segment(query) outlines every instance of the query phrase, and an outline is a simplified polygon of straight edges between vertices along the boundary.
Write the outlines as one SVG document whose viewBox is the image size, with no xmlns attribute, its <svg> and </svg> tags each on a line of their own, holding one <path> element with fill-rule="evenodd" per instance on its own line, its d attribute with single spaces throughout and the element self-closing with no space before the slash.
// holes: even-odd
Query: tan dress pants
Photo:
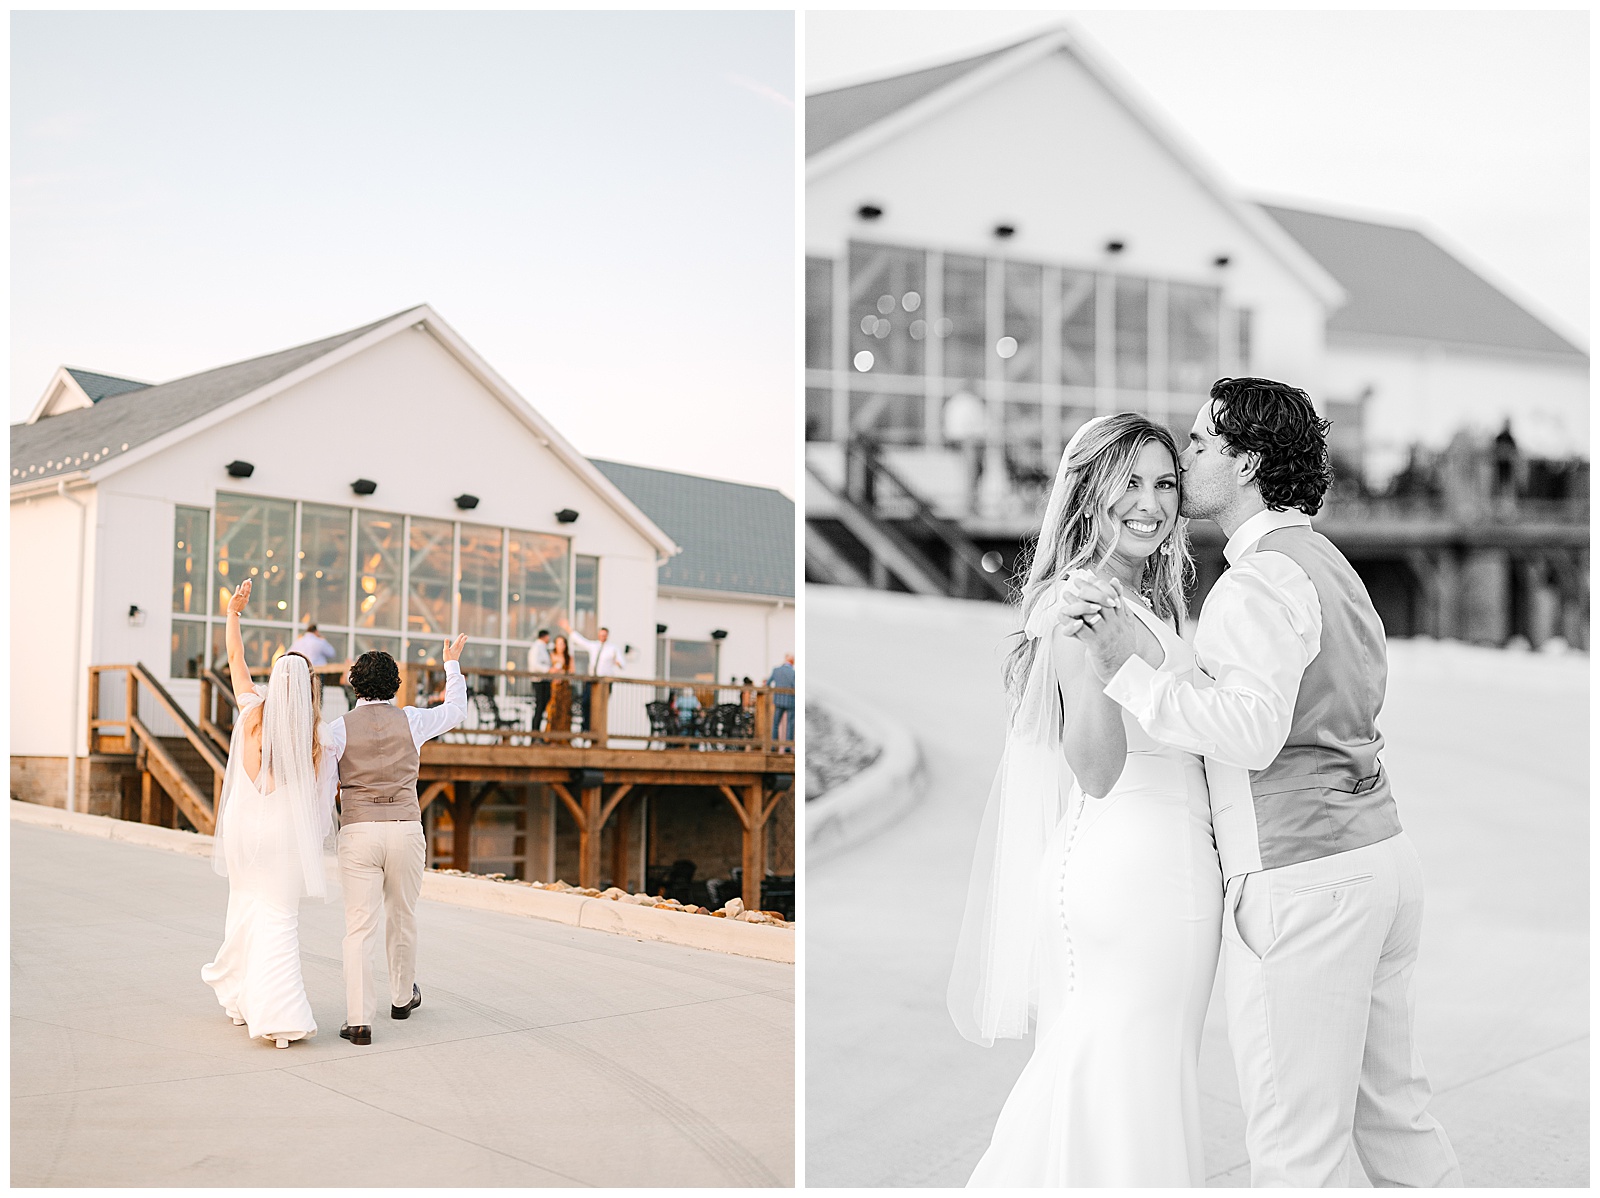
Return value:
<svg viewBox="0 0 1600 1198">
<path fill-rule="evenodd" d="M 1348 1186 L 1352 1145 L 1374 1186 L 1461 1186 L 1460 1170 L 1445 1131 L 1427 1109 L 1432 1094 L 1415 1038 L 1415 975 L 1423 908 L 1421 863 L 1409 838 L 1403 832 L 1386 841 L 1311 861 L 1234 877 L 1227 882 L 1223 906 L 1223 954 L 1229 1031 L 1245 1117 L 1252 1186 Z"/>
<path fill-rule="evenodd" d="M 415 975 L 416 924 L 415 911 L 425 865 L 425 836 L 419 820 L 397 821 L 363 821 L 344 825 L 338 832 L 338 850 L 345 901 L 346 933 L 343 943 L 343 970 L 347 995 L 347 1022 L 352 1026 L 373 1024 L 378 1002 L 374 968 L 380 919 L 384 923 L 390 1002 L 395 1007 L 410 1003 Z"/>
</svg>

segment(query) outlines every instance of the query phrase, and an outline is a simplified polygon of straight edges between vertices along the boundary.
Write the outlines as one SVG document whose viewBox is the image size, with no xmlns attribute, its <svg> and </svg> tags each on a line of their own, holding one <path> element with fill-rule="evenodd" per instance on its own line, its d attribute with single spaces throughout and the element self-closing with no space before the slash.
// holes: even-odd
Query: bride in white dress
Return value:
<svg viewBox="0 0 1600 1198">
<path fill-rule="evenodd" d="M 230 880 L 224 940 L 215 958 L 200 971 L 233 1023 L 247 1026 L 249 1037 L 267 1039 L 282 1048 L 317 1031 L 303 981 L 298 940 L 299 903 L 304 896 L 331 897 L 325 858 L 333 833 L 333 760 L 321 751 L 318 696 L 307 658 L 287 653 L 275 663 L 264 695 L 251 681 L 238 622 L 252 585 L 247 579 L 229 600 L 226 632 L 230 674 L 239 707 L 216 821 L 213 866 Z"/>
<path fill-rule="evenodd" d="M 1222 886 L 1201 759 L 1154 743 L 1104 692 L 1059 604 L 1071 593 L 1131 607 L 1149 634 L 1139 654 L 1155 667 L 1188 675 L 1194 654 L 1175 632 L 1189 560 L 1179 507 L 1178 449 L 1169 431 L 1133 413 L 1119 413 L 1086 423 L 1065 450 L 1022 595 L 1023 636 L 1006 669 L 1012 716 L 1006 751 L 985 815 L 949 997 L 950 1012 L 963 1035 L 979 1043 L 1026 1035 L 1031 1015 L 1037 1015 L 1035 1051 L 1004 1105 L 988 1149 L 969 1181 L 970 1186 L 1184 1186 L 1205 1184 L 1197 1077 L 1200 1039 L 1218 957 Z"/>
</svg>

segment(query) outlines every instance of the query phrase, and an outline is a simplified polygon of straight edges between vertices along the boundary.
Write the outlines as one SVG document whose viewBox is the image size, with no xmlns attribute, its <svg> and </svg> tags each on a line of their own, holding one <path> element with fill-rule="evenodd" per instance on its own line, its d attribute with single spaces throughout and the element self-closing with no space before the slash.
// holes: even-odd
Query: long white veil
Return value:
<svg viewBox="0 0 1600 1198">
<path fill-rule="evenodd" d="M 998 1038 L 1021 1038 L 1029 1032 L 1038 997 L 1036 945 L 1039 873 L 1046 843 L 1059 821 L 1075 781 L 1062 751 L 1058 684 L 1049 642 L 1066 595 L 1064 580 L 1046 584 L 1046 546 L 1055 543 L 1065 516 L 1067 463 L 1086 432 L 1100 417 L 1082 425 L 1062 453 L 1024 594 L 1022 636 L 1034 642 L 1026 680 L 1011 716 L 1005 748 L 981 822 L 961 931 L 947 994 L 947 1007 L 962 1036 L 988 1047 Z"/>
<path fill-rule="evenodd" d="M 330 900 L 337 895 L 336 883 L 329 882 L 338 872 L 327 867 L 326 859 L 335 852 L 335 825 L 330 781 L 331 755 L 324 753 L 320 771 L 313 766 L 312 739 L 315 727 L 309 666 L 303 657 L 286 653 L 275 663 L 263 699 L 259 688 L 241 695 L 214 827 L 213 866 L 218 875 L 227 876 L 224 836 L 225 810 L 242 771 L 242 731 L 247 710 L 263 704 L 262 759 L 256 785 L 270 789 L 266 797 L 289 804 L 299 866 L 298 889 L 301 894 Z"/>
</svg>

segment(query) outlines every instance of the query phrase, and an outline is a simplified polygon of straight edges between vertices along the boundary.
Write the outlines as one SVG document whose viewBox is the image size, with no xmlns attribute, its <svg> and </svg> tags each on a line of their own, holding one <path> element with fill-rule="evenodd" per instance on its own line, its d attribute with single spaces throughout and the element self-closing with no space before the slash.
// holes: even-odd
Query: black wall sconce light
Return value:
<svg viewBox="0 0 1600 1198">
<path fill-rule="evenodd" d="M 352 490 L 355 494 L 364 496 L 373 494 L 377 488 L 376 482 L 364 478 L 356 480 L 350 484 Z"/>
<path fill-rule="evenodd" d="M 857 210 L 858 217 L 865 221 L 873 221 L 882 217 L 884 211 L 881 206 L 873 204 L 863 204 Z"/>
<path fill-rule="evenodd" d="M 478 497 L 474 495 L 464 493 L 455 497 L 454 502 L 458 509 L 467 510 L 475 509 L 478 505 L 479 501 Z"/>
<path fill-rule="evenodd" d="M 668 631 L 668 625 L 659 623 L 656 626 L 656 633 L 658 636 L 663 635 Z"/>
<path fill-rule="evenodd" d="M 555 512 L 555 517 L 559 523 L 566 524 L 570 524 L 576 522 L 579 517 L 579 513 L 575 510 L 569 508 L 565 508 Z"/>
<path fill-rule="evenodd" d="M 1008 239 L 1015 235 L 1016 229 L 1014 225 L 1002 223 L 995 226 L 993 232 L 996 237 L 1002 239 Z"/>
<path fill-rule="evenodd" d="M 138 605 L 134 604 L 129 606 L 128 613 L 128 621 L 131 626 L 143 626 L 145 619 L 145 613 Z"/>
<path fill-rule="evenodd" d="M 251 462 L 236 460 L 227 464 L 225 468 L 229 476 L 236 478 L 249 478 L 253 474 L 254 466 Z"/>
<path fill-rule="evenodd" d="M 1213 260 L 1213 266 L 1220 268 L 1226 268 L 1230 263 L 1231 259 L 1229 255 L 1224 254 L 1216 256 Z"/>
<path fill-rule="evenodd" d="M 1106 242 L 1104 247 L 1106 252 L 1110 254 L 1118 254 L 1124 251 L 1126 244 L 1123 240 L 1115 239 Z"/>
<path fill-rule="evenodd" d="M 726 638 L 728 634 L 726 630 L 718 629 L 713 631 L 709 634 L 713 640 L 720 641 Z"/>
</svg>

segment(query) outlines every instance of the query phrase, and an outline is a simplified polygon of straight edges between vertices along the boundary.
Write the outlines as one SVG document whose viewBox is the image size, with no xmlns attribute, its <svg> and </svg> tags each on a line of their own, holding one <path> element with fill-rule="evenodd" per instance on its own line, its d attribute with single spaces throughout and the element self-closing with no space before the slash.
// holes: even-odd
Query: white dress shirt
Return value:
<svg viewBox="0 0 1600 1198">
<path fill-rule="evenodd" d="M 1197 665 L 1204 675 L 1190 683 L 1132 656 L 1106 686 L 1105 693 L 1125 708 L 1151 737 L 1163 744 L 1205 756 L 1212 784 L 1213 808 L 1249 792 L 1248 770 L 1264 769 L 1278 756 L 1288 736 L 1302 676 L 1319 651 L 1323 621 L 1315 587 L 1303 569 L 1283 553 L 1256 552 L 1260 538 L 1274 529 L 1309 525 L 1309 516 L 1296 509 L 1260 512 L 1246 520 L 1229 539 L 1223 553 L 1230 564 L 1205 600 L 1194 638 Z M 1235 795 L 1218 796 L 1219 783 Z"/>
<path fill-rule="evenodd" d="M 597 676 L 620 675 L 624 672 L 622 646 L 609 638 L 603 642 L 591 640 L 574 631 L 569 633 L 569 638 L 573 646 L 588 653 L 591 661 L 591 672 Z"/>
<path fill-rule="evenodd" d="M 468 706 L 465 683 L 458 661 L 445 661 L 444 666 L 446 675 L 445 700 L 441 706 L 427 709 L 410 706 L 403 708 L 408 720 L 415 745 L 419 752 L 425 742 L 458 726 L 465 718 Z M 326 756 L 337 762 L 342 756 L 346 743 L 345 720 L 341 717 L 324 726 L 323 742 Z M 373 703 L 394 704 L 394 699 L 380 700 L 362 698 L 358 700 L 357 707 Z"/>
<path fill-rule="evenodd" d="M 535 673 L 550 673 L 552 666 L 552 662 L 549 644 L 545 641 L 536 640 L 531 647 L 530 670 Z"/>
</svg>

